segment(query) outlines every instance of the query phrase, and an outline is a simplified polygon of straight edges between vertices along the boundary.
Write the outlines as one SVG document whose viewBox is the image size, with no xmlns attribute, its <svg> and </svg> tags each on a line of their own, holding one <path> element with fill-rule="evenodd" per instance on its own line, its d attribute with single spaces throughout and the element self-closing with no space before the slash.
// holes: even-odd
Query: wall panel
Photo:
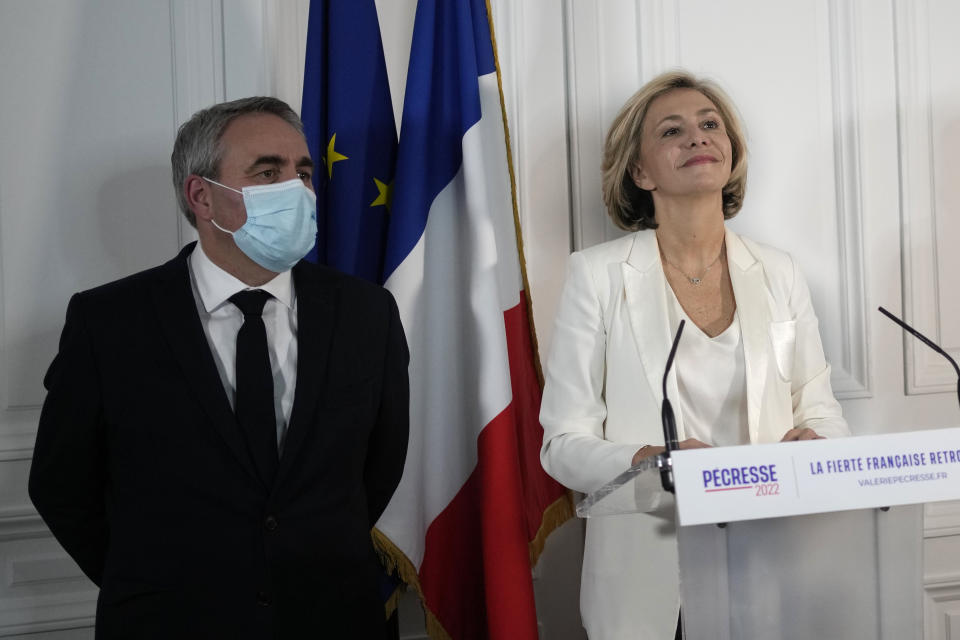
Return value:
<svg viewBox="0 0 960 640">
<path fill-rule="evenodd" d="M 217 0 L 134 3 L 117 0 L 61 2 L 43 0 L 29 3 L 2 3 L 0 14 L 0 78 L 5 98 L 0 114 L 0 278 L 0 616 L 0 636 L 90 626 L 98 592 L 51 536 L 27 498 L 27 477 L 40 406 L 46 393 L 41 380 L 55 352 L 70 294 L 167 261 L 194 234 L 178 212 L 170 176 L 169 157 L 177 126 L 197 109 L 223 98 L 222 4 Z"/>
<path fill-rule="evenodd" d="M 955 282 L 960 269 L 960 254 L 955 250 L 960 238 L 960 184 L 956 177 L 960 171 L 960 162 L 955 151 L 960 139 L 960 82 L 955 74 L 956 39 L 951 27 L 960 17 L 960 5 L 942 0 L 919 0 L 911 3 L 899 0 L 895 4 L 896 25 L 897 83 L 899 109 L 903 264 L 903 313 L 906 320 L 949 352 L 956 359 L 960 359 L 960 299 Z M 905 365 L 905 384 L 908 394 L 956 392 L 956 375 L 947 361 L 910 337 L 904 335 Z"/>
</svg>

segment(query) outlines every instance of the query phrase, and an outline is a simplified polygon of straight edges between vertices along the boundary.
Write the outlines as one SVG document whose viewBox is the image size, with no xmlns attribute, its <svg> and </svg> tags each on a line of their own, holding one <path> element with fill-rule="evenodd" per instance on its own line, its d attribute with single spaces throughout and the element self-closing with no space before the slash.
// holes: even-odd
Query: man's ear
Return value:
<svg viewBox="0 0 960 640">
<path fill-rule="evenodd" d="M 631 165 L 629 171 L 631 178 L 635 185 L 641 189 L 648 191 L 656 191 L 656 185 L 649 179 L 638 161 Z"/>
<path fill-rule="evenodd" d="M 192 174 L 185 179 L 183 187 L 187 202 L 191 210 L 198 219 L 210 220 L 213 216 L 212 211 L 211 192 L 210 185 L 199 176 Z"/>
</svg>

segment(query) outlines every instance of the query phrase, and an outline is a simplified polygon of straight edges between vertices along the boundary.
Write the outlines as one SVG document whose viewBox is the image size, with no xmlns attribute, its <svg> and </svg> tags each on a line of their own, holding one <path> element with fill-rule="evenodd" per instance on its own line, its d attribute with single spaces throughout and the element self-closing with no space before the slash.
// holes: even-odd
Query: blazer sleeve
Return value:
<svg viewBox="0 0 960 640">
<path fill-rule="evenodd" d="M 409 384 L 408 375 L 409 353 L 396 302 L 390 293 L 385 292 L 389 302 L 387 312 L 387 336 L 381 387 L 380 404 L 375 424 L 369 438 L 364 470 L 364 481 L 368 507 L 369 521 L 372 527 L 386 508 L 402 477 L 408 443 L 409 425 Z"/>
<path fill-rule="evenodd" d="M 630 466 L 632 457 L 639 448 L 639 444 L 614 443 L 604 439 L 604 423 L 607 413 L 604 396 L 606 337 L 602 304 L 588 262 L 582 253 L 573 253 L 569 259 L 566 279 L 557 313 L 545 381 L 540 417 L 544 430 L 544 439 L 540 455 L 542 465 L 546 472 L 568 488 L 583 492 L 593 491 Z"/>
<path fill-rule="evenodd" d="M 105 433 L 99 378 L 91 339 L 84 316 L 81 295 L 75 295 L 70 301 L 57 355 L 44 378 L 44 384 L 48 392 L 41 413 L 29 479 L 29 493 L 32 501 L 55 537 L 88 577 L 99 586 L 101 582 L 108 536 L 105 499 L 107 476 Z"/>
<path fill-rule="evenodd" d="M 850 430 L 842 414 L 842 410 L 832 391 L 830 376 L 831 369 L 825 358 L 819 328 L 819 324 L 813 308 L 808 286 L 800 270 L 793 262 L 793 281 L 788 304 L 795 319 L 796 339 L 791 378 L 791 392 L 794 427 L 808 427 L 824 437 L 841 437 L 850 435 Z"/>
</svg>

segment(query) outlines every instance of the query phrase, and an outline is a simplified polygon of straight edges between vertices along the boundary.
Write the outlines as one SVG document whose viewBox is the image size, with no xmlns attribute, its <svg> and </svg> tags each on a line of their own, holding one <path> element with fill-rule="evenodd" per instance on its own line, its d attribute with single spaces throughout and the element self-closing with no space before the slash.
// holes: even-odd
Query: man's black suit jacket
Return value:
<svg viewBox="0 0 960 640">
<path fill-rule="evenodd" d="M 395 302 L 385 289 L 303 261 L 293 269 L 298 315 L 298 362 L 294 404 L 276 479 L 271 487 L 261 483 L 229 404 L 204 333 L 190 285 L 187 263 L 193 244 L 164 265 L 74 296 L 70 302 L 59 350 L 44 381 L 48 391 L 40 421 L 30 478 L 30 497 L 58 540 L 100 589 L 97 617 L 97 638 L 383 638 L 384 614 L 378 591 L 378 565 L 369 532 L 391 498 L 402 473 L 408 434 L 408 353 Z"/>
</svg>

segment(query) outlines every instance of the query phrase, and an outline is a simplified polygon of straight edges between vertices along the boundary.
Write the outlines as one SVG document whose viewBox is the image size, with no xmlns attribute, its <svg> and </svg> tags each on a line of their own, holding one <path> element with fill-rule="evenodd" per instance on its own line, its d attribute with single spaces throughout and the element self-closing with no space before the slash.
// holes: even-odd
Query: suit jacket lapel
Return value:
<svg viewBox="0 0 960 640">
<path fill-rule="evenodd" d="M 259 478 L 255 470 L 226 395 L 197 312 L 196 303 L 191 286 L 187 260 L 197 243 L 191 243 L 182 250 L 179 255 L 161 268 L 161 276 L 152 292 L 161 329 L 191 389 L 195 394 L 213 426 L 243 467 L 253 476 Z"/>
<path fill-rule="evenodd" d="M 767 285 L 762 265 L 734 232 L 727 230 L 726 241 L 728 264 L 739 316 L 746 371 L 749 434 L 751 443 L 758 442 L 761 416 L 770 356 L 768 332 L 771 319 Z"/>
<path fill-rule="evenodd" d="M 312 265 L 300 263 L 293 270 L 297 309 L 297 374 L 293 405 L 274 487 L 278 486 L 288 473 L 302 447 L 303 440 L 311 427 L 322 390 L 325 386 L 330 349 L 337 312 L 337 299 L 334 285 L 323 280 Z"/>
<path fill-rule="evenodd" d="M 627 260 L 621 264 L 625 298 L 636 346 L 646 377 L 654 398 L 662 402 L 662 379 L 673 338 L 667 307 L 666 283 L 659 257 L 659 251 L 655 233 L 651 231 L 636 232 L 633 246 Z M 680 440 L 684 437 L 682 414 L 678 401 L 678 388 L 674 369 L 667 379 L 667 394 L 672 399 Z"/>
</svg>

